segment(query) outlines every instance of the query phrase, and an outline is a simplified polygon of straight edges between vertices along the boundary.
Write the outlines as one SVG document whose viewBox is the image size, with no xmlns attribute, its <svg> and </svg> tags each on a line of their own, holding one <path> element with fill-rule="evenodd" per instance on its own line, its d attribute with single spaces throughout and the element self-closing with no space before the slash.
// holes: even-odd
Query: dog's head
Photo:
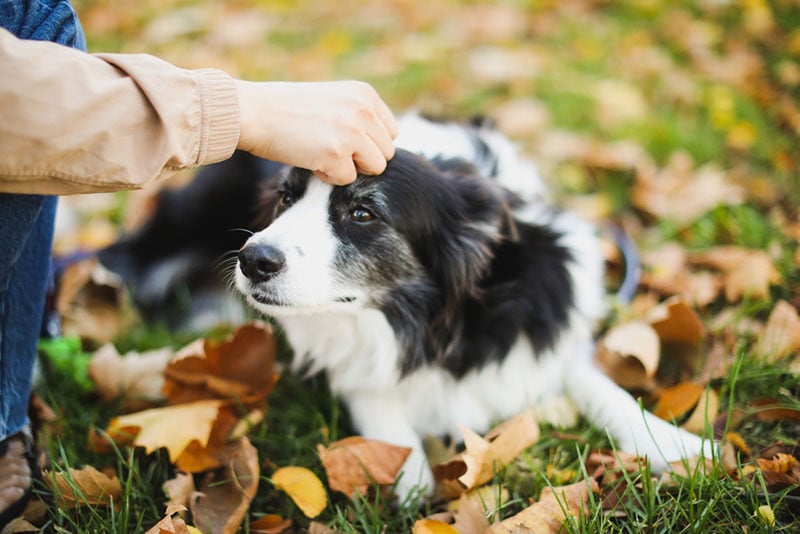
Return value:
<svg viewBox="0 0 800 534">
<path fill-rule="evenodd" d="M 450 161 L 432 162 L 399 149 L 381 176 L 361 176 L 349 186 L 334 187 L 316 179 L 306 170 L 292 169 L 285 176 L 274 218 L 265 229 L 253 235 L 239 251 L 239 261 L 235 276 L 237 287 L 254 307 L 268 315 L 279 316 L 290 314 L 356 310 L 366 308 L 386 309 L 390 301 L 400 298 L 430 302 L 438 301 L 440 310 L 476 292 L 478 282 L 492 258 L 492 245 L 500 239 L 508 221 L 506 205 L 500 189 L 487 179 L 475 177 L 469 165 Z"/>
</svg>

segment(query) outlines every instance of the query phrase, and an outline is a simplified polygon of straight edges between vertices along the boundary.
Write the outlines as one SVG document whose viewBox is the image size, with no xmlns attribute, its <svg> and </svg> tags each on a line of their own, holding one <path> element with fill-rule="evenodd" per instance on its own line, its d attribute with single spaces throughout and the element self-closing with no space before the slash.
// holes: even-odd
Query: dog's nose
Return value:
<svg viewBox="0 0 800 534">
<path fill-rule="evenodd" d="M 285 267 L 286 260 L 284 254 L 276 248 L 268 245 L 254 245 L 250 244 L 240 249 L 238 253 L 239 265 L 244 275 L 253 282 L 259 282 L 268 280 Z"/>
</svg>

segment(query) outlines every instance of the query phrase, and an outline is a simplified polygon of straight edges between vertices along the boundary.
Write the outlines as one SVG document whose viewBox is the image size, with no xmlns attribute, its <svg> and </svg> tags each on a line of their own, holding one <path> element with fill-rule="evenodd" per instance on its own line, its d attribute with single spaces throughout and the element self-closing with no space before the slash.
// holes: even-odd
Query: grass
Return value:
<svg viewBox="0 0 800 534">
<path fill-rule="evenodd" d="M 222 5 L 216 2 L 77 0 L 92 51 L 153 52 L 186 67 L 222 66 L 243 77 L 294 79 L 360 78 L 371 82 L 396 110 L 416 106 L 429 113 L 463 118 L 490 114 L 501 104 L 514 99 L 535 99 L 548 111 L 546 126 L 518 139 L 523 150 L 535 154 L 561 194 L 601 193 L 611 198 L 613 218 L 632 218 L 645 228 L 633 238 L 650 243 L 677 242 L 690 250 L 728 244 L 775 251 L 775 266 L 783 277 L 768 299 L 736 303 L 733 325 L 765 320 L 777 299 L 795 300 L 800 291 L 797 239 L 784 231 L 786 221 L 796 220 L 800 203 L 800 130 L 795 122 L 800 114 L 800 9 L 787 0 L 740 2 L 564 2 L 519 0 L 494 3 L 513 16 L 499 19 L 503 32 L 457 32 L 459 28 L 487 29 L 479 3 L 449 0 L 439 3 L 312 2 L 240 0 Z M 796 487 L 775 491 L 757 470 L 752 481 L 742 479 L 741 468 L 730 473 L 717 457 L 710 468 L 665 481 L 646 471 L 619 474 L 617 481 L 604 483 L 604 494 L 592 495 L 585 514 L 564 525 L 568 532 L 796 532 L 800 527 L 800 498 Z M 46 508 L 45 532 L 142 532 L 162 518 L 164 497 L 160 485 L 175 473 L 162 451 L 148 455 L 124 447 L 103 455 L 86 448 L 86 436 L 91 428 L 104 428 L 120 407 L 102 402 L 76 378 L 83 348 L 69 344 L 61 364 L 45 364 L 45 379 L 38 392 L 57 410 L 62 431 L 47 440 L 54 473 L 88 465 L 111 468 L 120 478 L 124 494 L 114 507 Z M 542 150 L 541 138 L 555 128 L 584 136 L 597 143 L 624 139 L 637 143 L 661 166 L 677 151 L 688 151 L 698 166 L 710 162 L 737 178 L 750 191 L 760 182 L 768 188 L 739 206 L 719 206 L 688 225 L 638 218 L 628 193 L 636 177 L 632 169 L 604 169 L 569 160 L 561 161 Z M 352 434 L 346 411 L 333 398 L 323 377 L 306 380 L 285 372 L 270 397 L 267 417 L 248 434 L 261 455 L 263 479 L 251 507 L 252 519 L 269 512 L 292 518 L 298 529 L 309 525 L 292 501 L 265 479 L 276 466 L 303 465 L 325 478 L 315 446 Z M 796 443 L 800 436 L 797 420 L 759 421 L 754 401 L 771 397 L 800 412 L 800 391 L 790 358 L 770 366 L 752 357 L 756 336 L 744 327 L 732 345 L 732 368 L 711 384 L 720 392 L 720 412 L 745 416 L 735 429 L 755 453 L 778 442 Z M 584 461 L 590 451 L 610 445 L 604 433 L 582 421 L 572 428 L 543 427 L 540 441 L 496 475 L 494 482 L 509 495 L 491 514 L 494 519 L 508 517 L 527 506 L 544 488 L 585 479 Z M 335 493 L 319 521 L 341 532 L 408 532 L 416 520 L 442 508 L 442 504 L 417 497 L 398 505 L 373 492 L 352 502 Z M 506 79 L 487 77 L 471 63 L 476 49 L 488 45 L 512 55 L 522 50 L 537 55 L 536 72 L 517 73 Z M 634 89 L 645 103 L 645 112 L 622 121 L 609 120 L 599 109 L 598 85 L 609 79 Z M 121 352 L 183 345 L 194 337 L 155 325 L 140 325 L 115 342 Z M 167 18 L 175 7 L 214 13 L 190 31 L 153 39 L 148 27 Z M 270 25 L 252 41 L 237 41 L 238 28 L 225 26 L 223 16 L 240 8 L 258 11 Z M 724 63 L 729 55 L 744 50 L 755 55 L 763 65 L 756 76 L 736 78 L 731 71 L 743 62 Z M 707 324 L 732 304 L 717 300 L 703 313 Z M 121 226 L 128 219 L 122 194 L 111 217 Z M 774 525 L 764 520 L 758 511 L 766 505 L 775 513 Z M 47 504 L 55 497 L 43 486 L 40 494 Z M 773 25 L 762 29 L 765 8 Z M 609 495 L 618 496 L 612 508 Z"/>
</svg>

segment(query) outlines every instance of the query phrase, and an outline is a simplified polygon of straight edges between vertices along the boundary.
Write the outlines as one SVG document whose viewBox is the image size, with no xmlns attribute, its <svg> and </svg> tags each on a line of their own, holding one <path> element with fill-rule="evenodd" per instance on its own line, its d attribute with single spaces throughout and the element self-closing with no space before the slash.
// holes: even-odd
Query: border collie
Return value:
<svg viewBox="0 0 800 534">
<path fill-rule="evenodd" d="M 234 283 L 251 306 L 279 322 L 295 352 L 294 368 L 327 372 L 333 391 L 345 401 L 357 430 L 366 437 L 412 447 L 396 491 L 403 497 L 416 485 L 433 489 L 433 479 L 422 448 L 421 435 L 458 435 L 459 423 L 478 432 L 535 404 L 564 394 L 591 423 L 606 430 L 620 449 L 648 457 L 654 470 L 662 470 L 672 461 L 702 453 L 704 441 L 642 410 L 635 400 L 594 366 L 593 327 L 605 312 L 603 259 L 594 228 L 571 213 L 557 209 L 544 200 L 545 189 L 533 166 L 517 156 L 514 146 L 498 133 L 486 128 L 434 123 L 411 114 L 401 119 L 397 153 L 381 176 L 361 176 L 349 186 L 334 187 L 315 179 L 309 171 L 296 168 L 287 171 L 280 184 L 280 196 L 268 226 L 250 237 L 239 251 Z"/>
</svg>

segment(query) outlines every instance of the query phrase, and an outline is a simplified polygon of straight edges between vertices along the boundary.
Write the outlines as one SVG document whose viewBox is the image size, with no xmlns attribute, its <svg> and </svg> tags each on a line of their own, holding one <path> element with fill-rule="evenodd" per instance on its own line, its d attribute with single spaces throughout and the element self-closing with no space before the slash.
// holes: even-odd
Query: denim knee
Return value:
<svg viewBox="0 0 800 534">
<path fill-rule="evenodd" d="M 76 13 L 68 0 L 17 0 L 0 2 L 0 25 L 22 39 L 50 41 L 86 51 L 86 43 L 83 31 Z"/>
</svg>

